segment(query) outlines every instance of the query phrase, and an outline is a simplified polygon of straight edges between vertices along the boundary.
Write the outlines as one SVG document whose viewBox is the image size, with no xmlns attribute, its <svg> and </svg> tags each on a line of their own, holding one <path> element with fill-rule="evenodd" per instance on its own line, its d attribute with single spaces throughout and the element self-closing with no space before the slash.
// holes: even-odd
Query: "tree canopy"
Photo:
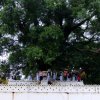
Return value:
<svg viewBox="0 0 100 100">
<path fill-rule="evenodd" d="M 0 53 L 4 52 L 5 51 L 9 53 L 10 55 L 8 61 L 6 65 L 11 65 L 14 67 L 23 68 L 23 70 L 27 75 L 31 72 L 33 72 L 38 69 L 46 70 L 48 68 L 60 70 L 67 67 L 68 66 L 72 67 L 74 66 L 77 70 L 80 66 L 81 67 L 86 70 L 87 76 L 90 83 L 100 83 L 100 73 L 99 75 L 100 67 L 100 14 L 100 0 L 1 0 L 0 3 Z M 92 79 L 94 78 L 95 80 Z"/>
</svg>

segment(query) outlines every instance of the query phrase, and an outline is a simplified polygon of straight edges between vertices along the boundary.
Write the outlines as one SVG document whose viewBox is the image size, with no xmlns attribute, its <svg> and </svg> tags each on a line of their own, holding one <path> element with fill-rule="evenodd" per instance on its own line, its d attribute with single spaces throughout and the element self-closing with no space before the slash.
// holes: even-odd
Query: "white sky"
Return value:
<svg viewBox="0 0 100 100">
<path fill-rule="evenodd" d="M 1 55 L 0 57 L 0 61 L 3 61 L 8 59 L 9 55 L 8 53 L 3 53 L 2 57 Z"/>
</svg>

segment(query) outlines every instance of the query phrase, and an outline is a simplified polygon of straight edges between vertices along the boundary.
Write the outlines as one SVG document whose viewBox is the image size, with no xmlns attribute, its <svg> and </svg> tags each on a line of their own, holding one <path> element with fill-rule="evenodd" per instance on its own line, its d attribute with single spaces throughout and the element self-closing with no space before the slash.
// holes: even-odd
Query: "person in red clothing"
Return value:
<svg viewBox="0 0 100 100">
<path fill-rule="evenodd" d="M 68 71 L 69 70 L 65 69 L 63 74 L 64 80 L 67 80 L 67 77 Z"/>
<path fill-rule="evenodd" d="M 78 82 L 81 81 L 81 78 L 79 74 L 77 77 Z"/>
</svg>

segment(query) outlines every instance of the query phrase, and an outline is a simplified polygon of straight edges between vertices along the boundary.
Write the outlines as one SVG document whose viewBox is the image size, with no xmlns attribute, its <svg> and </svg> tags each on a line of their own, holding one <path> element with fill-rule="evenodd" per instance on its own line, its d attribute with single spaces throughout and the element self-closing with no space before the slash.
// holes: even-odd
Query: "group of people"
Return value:
<svg viewBox="0 0 100 100">
<path fill-rule="evenodd" d="M 57 72 L 55 71 L 51 71 L 50 69 L 47 71 L 38 71 L 36 74 L 36 80 L 41 82 L 43 80 L 47 80 L 49 84 L 51 81 L 59 80 L 62 81 L 81 81 L 81 77 L 79 73 L 74 71 L 72 72 L 70 72 L 67 70 Z"/>
</svg>

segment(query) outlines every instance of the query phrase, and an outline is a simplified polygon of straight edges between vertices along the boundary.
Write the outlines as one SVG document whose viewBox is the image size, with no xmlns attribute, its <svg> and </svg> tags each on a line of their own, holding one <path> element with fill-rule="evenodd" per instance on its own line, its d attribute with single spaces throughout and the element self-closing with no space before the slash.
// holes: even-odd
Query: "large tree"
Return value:
<svg viewBox="0 0 100 100">
<path fill-rule="evenodd" d="M 100 27 L 99 29 L 100 23 L 100 0 L 1 0 L 0 3 L 0 50 L 1 54 L 5 49 L 7 51 L 6 52 L 10 53 L 8 64 L 18 68 L 23 68 L 23 71 L 28 75 L 31 71 L 33 72 L 38 69 L 46 70 L 48 68 L 60 70 L 67 67 L 67 65 L 76 67 L 77 68 L 81 67 L 85 69 L 87 74 L 88 79 L 92 79 L 92 76 L 96 77 L 96 75 L 100 70 L 99 71 L 100 64 L 99 59 L 100 61 Z M 93 81 L 95 84 L 98 80 L 100 75 L 98 74 L 98 77 L 96 81 Z"/>
</svg>

